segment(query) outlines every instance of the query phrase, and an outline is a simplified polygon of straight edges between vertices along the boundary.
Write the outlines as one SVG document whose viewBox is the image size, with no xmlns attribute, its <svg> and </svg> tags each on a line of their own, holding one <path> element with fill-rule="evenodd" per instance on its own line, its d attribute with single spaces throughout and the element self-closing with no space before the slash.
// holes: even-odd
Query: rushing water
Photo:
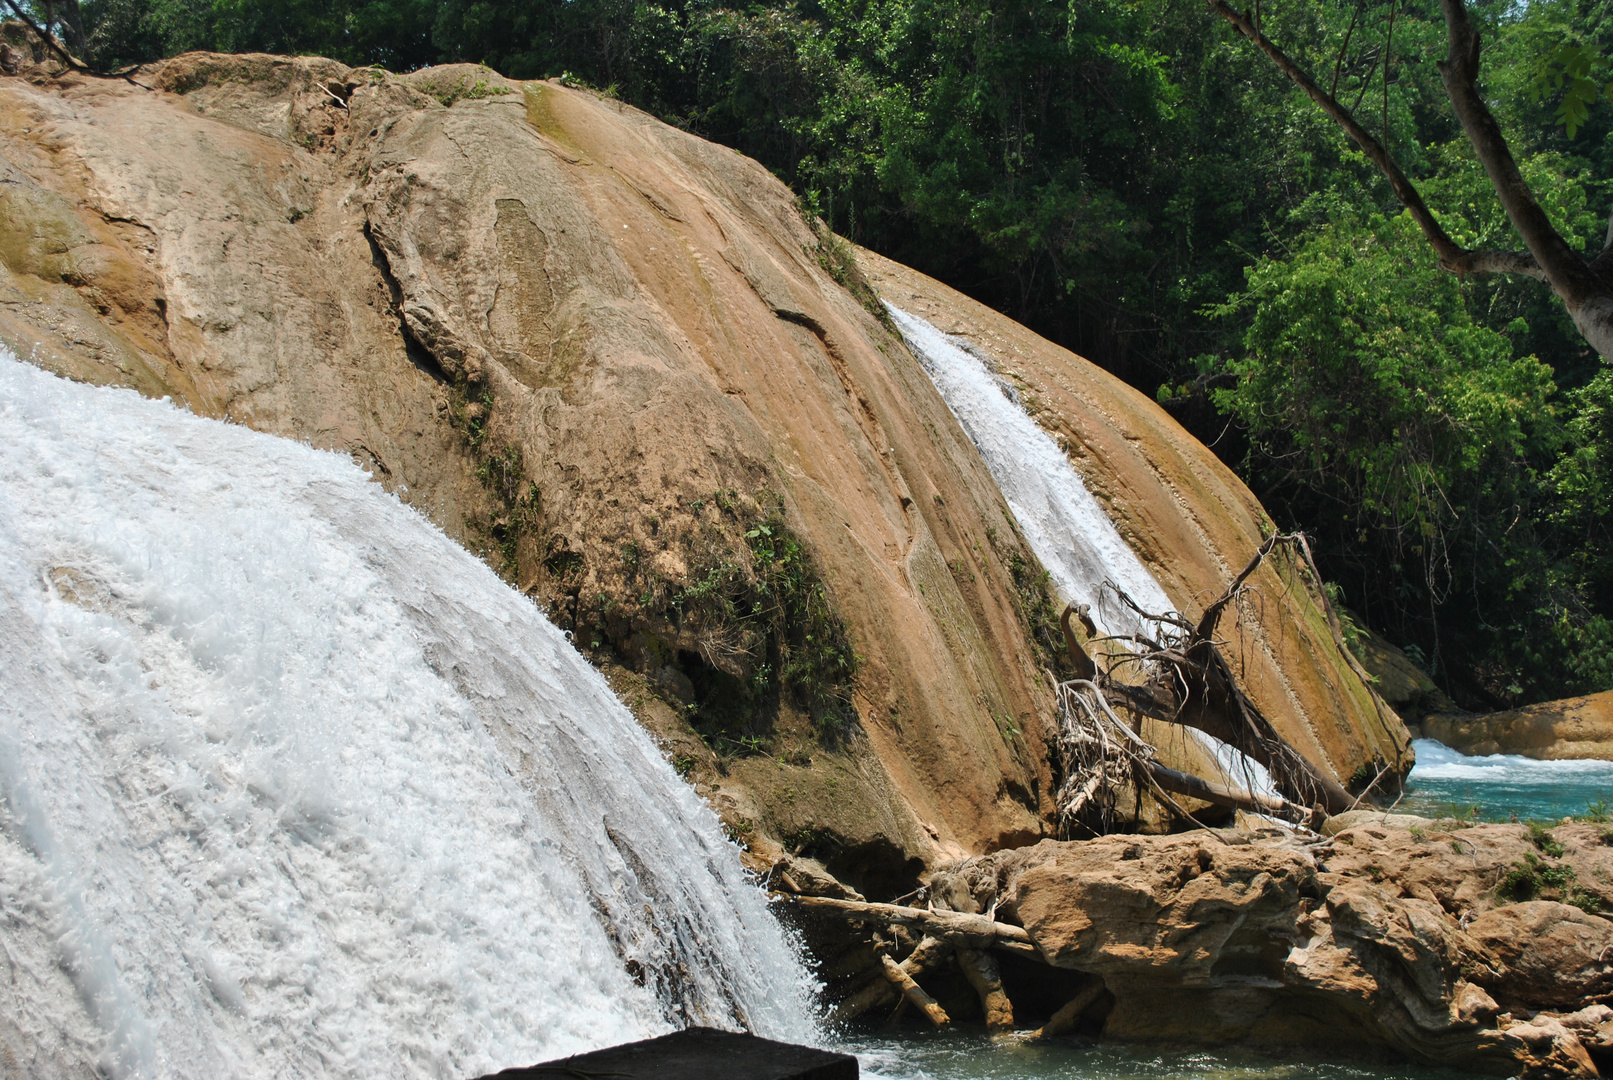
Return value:
<svg viewBox="0 0 1613 1080">
<path fill-rule="evenodd" d="M 1158 614 L 1174 608 L 1164 591 L 1124 539 L 1055 441 L 1024 411 L 1012 389 L 1001 382 L 962 341 L 947 336 L 923 319 L 887 304 L 897 327 L 982 457 L 1016 519 L 1024 537 L 1050 575 L 1057 594 L 1066 601 L 1086 605 L 1101 633 L 1126 633 L 1142 627 L 1103 585 L 1107 581 L 1125 590 L 1142 609 Z"/>
<path fill-rule="evenodd" d="M 0 362 L 0 1058 L 36 1077 L 466 1076 L 658 1033 L 694 1021 L 811 1040 L 811 982 L 708 808 L 684 785 L 599 676 L 530 602 L 345 459 L 118 391 L 72 384 L 7 357 Z"/>
<path fill-rule="evenodd" d="M 1100 634 L 1124 634 L 1147 629 L 1132 611 L 1123 606 L 1106 583 L 1122 588 L 1142 610 L 1157 614 L 1175 610 L 1165 591 L 1121 535 L 1057 443 L 1025 411 L 1015 395 L 962 340 L 947 336 L 924 319 L 886 305 L 908 345 L 979 452 L 1031 548 L 1049 574 L 1057 595 L 1066 602 L 1087 605 Z M 1213 756 L 1225 781 L 1269 796 L 1277 793 L 1266 768 L 1197 728 L 1185 730 Z"/>
<path fill-rule="evenodd" d="M 1483 821 L 1553 819 L 1584 814 L 1596 803 L 1602 813 L 1613 812 L 1613 762 L 1585 760 L 1543 761 L 1515 755 L 1467 756 L 1430 739 L 1415 741 L 1416 763 L 1408 779 L 1407 794 L 1396 810 L 1430 817 L 1475 815 Z"/>
</svg>

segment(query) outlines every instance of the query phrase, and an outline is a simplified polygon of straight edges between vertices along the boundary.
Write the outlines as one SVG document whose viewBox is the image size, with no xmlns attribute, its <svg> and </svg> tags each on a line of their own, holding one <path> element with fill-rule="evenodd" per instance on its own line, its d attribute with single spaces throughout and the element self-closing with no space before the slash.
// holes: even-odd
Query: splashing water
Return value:
<svg viewBox="0 0 1613 1080">
<path fill-rule="evenodd" d="M 679 779 L 605 683 L 533 605 L 345 459 L 117 391 L 71 384 L 4 355 L 0 368 L 0 1056 L 36 1076 L 465 1076 L 651 1035 L 694 1021 L 812 1041 L 811 981 L 707 808 Z"/>
<path fill-rule="evenodd" d="M 1109 581 L 1125 591 L 1142 610 L 1155 614 L 1174 611 L 1174 606 L 1142 560 L 1132 550 L 1055 441 L 1024 410 L 1012 389 L 1003 384 L 979 357 L 923 319 L 886 304 L 902 336 L 979 452 L 1015 517 L 1027 542 L 1049 574 L 1057 595 L 1066 602 L 1086 605 L 1100 634 L 1129 634 L 1149 629 L 1103 585 Z M 1199 730 L 1188 728 L 1187 732 L 1211 754 L 1224 780 L 1267 796 L 1277 794 L 1268 771 L 1230 746 Z"/>
<path fill-rule="evenodd" d="M 1465 817 L 1476 807 L 1478 819 L 1491 821 L 1549 819 L 1584 815 L 1593 804 L 1601 804 L 1600 813 L 1608 813 L 1613 800 L 1613 762 L 1594 760 L 1545 761 L 1514 755 L 1468 756 L 1429 738 L 1414 741 L 1416 763 L 1407 780 L 1407 794 L 1396 810 L 1430 817 Z"/>
</svg>

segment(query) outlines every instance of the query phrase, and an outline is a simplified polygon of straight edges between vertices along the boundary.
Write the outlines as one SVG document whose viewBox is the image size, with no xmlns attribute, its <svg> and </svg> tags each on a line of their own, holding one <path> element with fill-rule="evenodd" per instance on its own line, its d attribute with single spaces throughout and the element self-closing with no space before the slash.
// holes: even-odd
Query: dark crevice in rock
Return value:
<svg viewBox="0 0 1613 1080">
<path fill-rule="evenodd" d="M 363 232 L 370 249 L 372 265 L 377 269 L 387 289 L 392 312 L 397 319 L 408 359 L 415 367 L 441 385 L 452 386 L 453 381 L 433 354 L 415 336 L 403 315 L 403 292 L 400 284 L 394 274 L 384 250 L 373 234 L 371 226 L 366 223 Z"/>
</svg>

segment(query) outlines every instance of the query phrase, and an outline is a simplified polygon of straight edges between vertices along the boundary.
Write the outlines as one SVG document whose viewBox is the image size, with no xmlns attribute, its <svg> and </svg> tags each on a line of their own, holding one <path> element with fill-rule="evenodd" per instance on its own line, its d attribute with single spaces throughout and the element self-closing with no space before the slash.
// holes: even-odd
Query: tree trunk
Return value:
<svg viewBox="0 0 1613 1080">
<path fill-rule="evenodd" d="M 963 949 L 958 951 L 957 955 L 964 974 L 980 998 L 988 1031 L 994 1034 L 1012 1031 L 1015 1027 L 1011 1001 L 1003 988 L 996 959 L 987 951 Z"/>
<path fill-rule="evenodd" d="M 922 1010 L 935 1026 L 942 1027 L 950 1025 L 950 1017 L 934 998 L 924 991 L 902 967 L 887 956 L 881 956 L 885 976 L 897 987 L 908 1001 Z"/>
<path fill-rule="evenodd" d="M 1604 251 L 1588 263 L 1556 230 L 1521 174 L 1500 127 L 1476 87 L 1481 49 L 1480 35 L 1471 22 L 1464 0 L 1440 0 L 1447 29 L 1448 54 L 1437 66 L 1454 112 L 1514 227 L 1526 246 L 1527 252 L 1471 251 L 1455 243 L 1439 224 L 1417 190 L 1384 147 L 1355 119 L 1354 115 L 1263 34 L 1249 12 L 1239 12 L 1224 0 L 1210 0 L 1210 9 L 1235 26 L 1350 135 L 1385 178 L 1437 254 L 1441 268 L 1454 273 L 1508 273 L 1524 275 L 1546 282 L 1564 305 L 1581 336 L 1605 359 L 1613 360 L 1613 275 L 1603 265 L 1613 263 L 1613 228 Z"/>
</svg>

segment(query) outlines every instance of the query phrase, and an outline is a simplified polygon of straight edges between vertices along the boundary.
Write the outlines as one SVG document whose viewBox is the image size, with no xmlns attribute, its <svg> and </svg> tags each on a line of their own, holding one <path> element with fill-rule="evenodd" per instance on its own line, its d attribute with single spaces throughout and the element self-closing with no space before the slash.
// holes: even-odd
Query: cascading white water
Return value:
<svg viewBox="0 0 1613 1080">
<path fill-rule="evenodd" d="M 907 344 L 924 367 L 950 409 L 981 454 L 1016 519 L 1023 535 L 1050 575 L 1057 594 L 1068 603 L 1085 604 L 1101 633 L 1120 634 L 1142 629 L 1138 621 L 1103 585 L 1108 580 L 1126 591 L 1146 611 L 1163 614 L 1174 607 L 1149 570 L 1134 553 L 1051 436 L 1024 411 L 1012 389 L 1001 383 L 980 358 L 921 318 L 887 305 Z"/>
<path fill-rule="evenodd" d="M 1166 593 L 1121 535 L 1055 441 L 1025 411 L 1011 388 L 1002 383 L 979 357 L 923 319 L 886 304 L 902 336 L 979 452 L 1017 521 L 1027 543 L 1048 572 L 1056 592 L 1064 602 L 1087 605 L 1095 625 L 1101 634 L 1128 634 L 1148 629 L 1104 584 L 1108 581 L 1126 592 L 1141 609 L 1156 615 L 1175 610 Z M 1195 729 L 1187 729 L 1214 757 L 1224 779 L 1269 796 L 1276 792 L 1267 770 L 1221 741 Z"/>
<path fill-rule="evenodd" d="M 71 384 L 4 355 L 0 361 L 0 1057 L 28 1076 L 470 1076 L 702 1022 L 811 1041 L 811 981 L 710 811 L 676 775 L 606 684 L 530 602 L 345 459 L 118 391 Z"/>
</svg>

